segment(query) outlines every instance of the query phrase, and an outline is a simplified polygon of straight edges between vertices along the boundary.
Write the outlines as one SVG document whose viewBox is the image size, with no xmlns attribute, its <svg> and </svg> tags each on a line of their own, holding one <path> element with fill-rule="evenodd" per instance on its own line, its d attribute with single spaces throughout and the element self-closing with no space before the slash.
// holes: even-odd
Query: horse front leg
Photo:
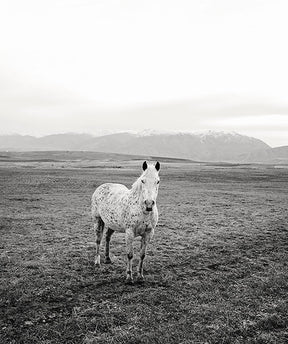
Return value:
<svg viewBox="0 0 288 344">
<path fill-rule="evenodd" d="M 143 267 L 143 263 L 146 255 L 147 247 L 151 239 L 151 232 L 145 232 L 141 239 L 140 255 L 140 259 L 138 267 L 138 279 L 137 277 L 138 282 L 144 282 Z"/>
<path fill-rule="evenodd" d="M 126 277 L 126 283 L 131 284 L 133 283 L 132 268 L 133 252 L 133 248 L 134 234 L 132 230 L 128 230 L 127 229 L 125 238 L 126 244 L 126 251 L 128 260 L 127 264 Z"/>
</svg>

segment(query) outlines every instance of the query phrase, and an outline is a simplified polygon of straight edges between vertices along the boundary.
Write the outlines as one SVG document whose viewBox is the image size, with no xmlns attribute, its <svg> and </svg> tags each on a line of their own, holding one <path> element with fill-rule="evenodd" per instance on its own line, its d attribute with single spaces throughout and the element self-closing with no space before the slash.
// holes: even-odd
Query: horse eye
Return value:
<svg viewBox="0 0 288 344">
<path fill-rule="evenodd" d="M 144 180 L 140 180 L 142 181 L 140 182 L 144 184 Z"/>
<path fill-rule="evenodd" d="M 157 183 L 158 185 L 160 182 L 160 180 L 158 180 Z"/>
</svg>

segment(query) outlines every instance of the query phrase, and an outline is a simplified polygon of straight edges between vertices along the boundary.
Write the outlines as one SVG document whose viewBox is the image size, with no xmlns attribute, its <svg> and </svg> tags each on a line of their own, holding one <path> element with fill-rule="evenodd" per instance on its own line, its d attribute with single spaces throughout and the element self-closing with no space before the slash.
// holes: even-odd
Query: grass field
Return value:
<svg viewBox="0 0 288 344">
<path fill-rule="evenodd" d="M 94 238 L 90 218 L 90 198 L 96 187 L 105 182 L 118 182 L 130 186 L 140 173 L 141 161 L 106 163 L 94 162 L 90 166 L 62 163 L 40 162 L 35 165 L 32 161 L 25 163 L 1 163 L 0 170 L 0 226 L 1 238 L 0 343 L 50 344 L 59 343 L 113 344 L 162 343 L 168 344 L 265 343 L 283 344 L 288 342 L 288 273 L 287 269 L 288 229 L 288 169 L 280 169 L 264 166 L 211 166 L 183 163 L 162 163 L 161 184 L 157 203 L 160 216 L 154 239 L 149 248 L 145 265 L 146 281 L 144 285 L 125 285 L 125 262 L 124 235 L 115 233 L 112 238 L 111 251 L 112 265 L 102 265 L 101 270 L 94 267 Z"/>
</svg>

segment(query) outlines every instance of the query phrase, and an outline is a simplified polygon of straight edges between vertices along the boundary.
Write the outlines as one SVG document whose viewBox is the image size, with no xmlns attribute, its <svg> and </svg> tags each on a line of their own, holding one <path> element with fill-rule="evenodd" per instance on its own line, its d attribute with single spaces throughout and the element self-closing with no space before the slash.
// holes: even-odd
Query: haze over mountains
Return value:
<svg viewBox="0 0 288 344">
<path fill-rule="evenodd" d="M 258 139 L 233 132 L 211 131 L 189 133 L 185 132 L 158 132 L 147 130 L 138 133 L 124 132 L 100 136 L 94 136 L 87 134 L 80 134 L 70 133 L 50 135 L 38 138 L 33 136 L 13 135 L 4 135 L 0 136 L 0 151 L 57 151 L 61 150 L 70 151 L 88 151 L 152 156 L 178 158 L 189 159 L 197 161 L 250 162 L 279 163 L 288 163 L 288 146 L 272 148 L 264 142 Z"/>
</svg>

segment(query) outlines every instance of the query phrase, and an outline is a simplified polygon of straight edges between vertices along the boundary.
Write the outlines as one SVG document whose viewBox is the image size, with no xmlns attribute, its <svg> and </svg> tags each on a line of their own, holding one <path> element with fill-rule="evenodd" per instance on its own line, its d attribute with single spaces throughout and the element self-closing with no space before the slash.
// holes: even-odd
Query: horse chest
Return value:
<svg viewBox="0 0 288 344">
<path fill-rule="evenodd" d="M 137 223 L 137 224 L 134 228 L 134 232 L 135 236 L 142 236 L 147 232 L 151 231 L 153 227 L 152 224 L 147 222 L 147 223 L 144 221 L 140 222 L 142 223 Z"/>
<path fill-rule="evenodd" d="M 147 215 L 143 214 L 140 216 L 134 224 L 134 231 L 136 236 L 142 236 L 147 232 L 151 231 L 156 225 L 156 221 L 155 214 L 151 213 Z"/>
<path fill-rule="evenodd" d="M 147 232 L 152 230 L 152 227 L 145 226 L 147 227 L 139 227 L 135 229 L 135 236 L 142 236 Z"/>
</svg>

